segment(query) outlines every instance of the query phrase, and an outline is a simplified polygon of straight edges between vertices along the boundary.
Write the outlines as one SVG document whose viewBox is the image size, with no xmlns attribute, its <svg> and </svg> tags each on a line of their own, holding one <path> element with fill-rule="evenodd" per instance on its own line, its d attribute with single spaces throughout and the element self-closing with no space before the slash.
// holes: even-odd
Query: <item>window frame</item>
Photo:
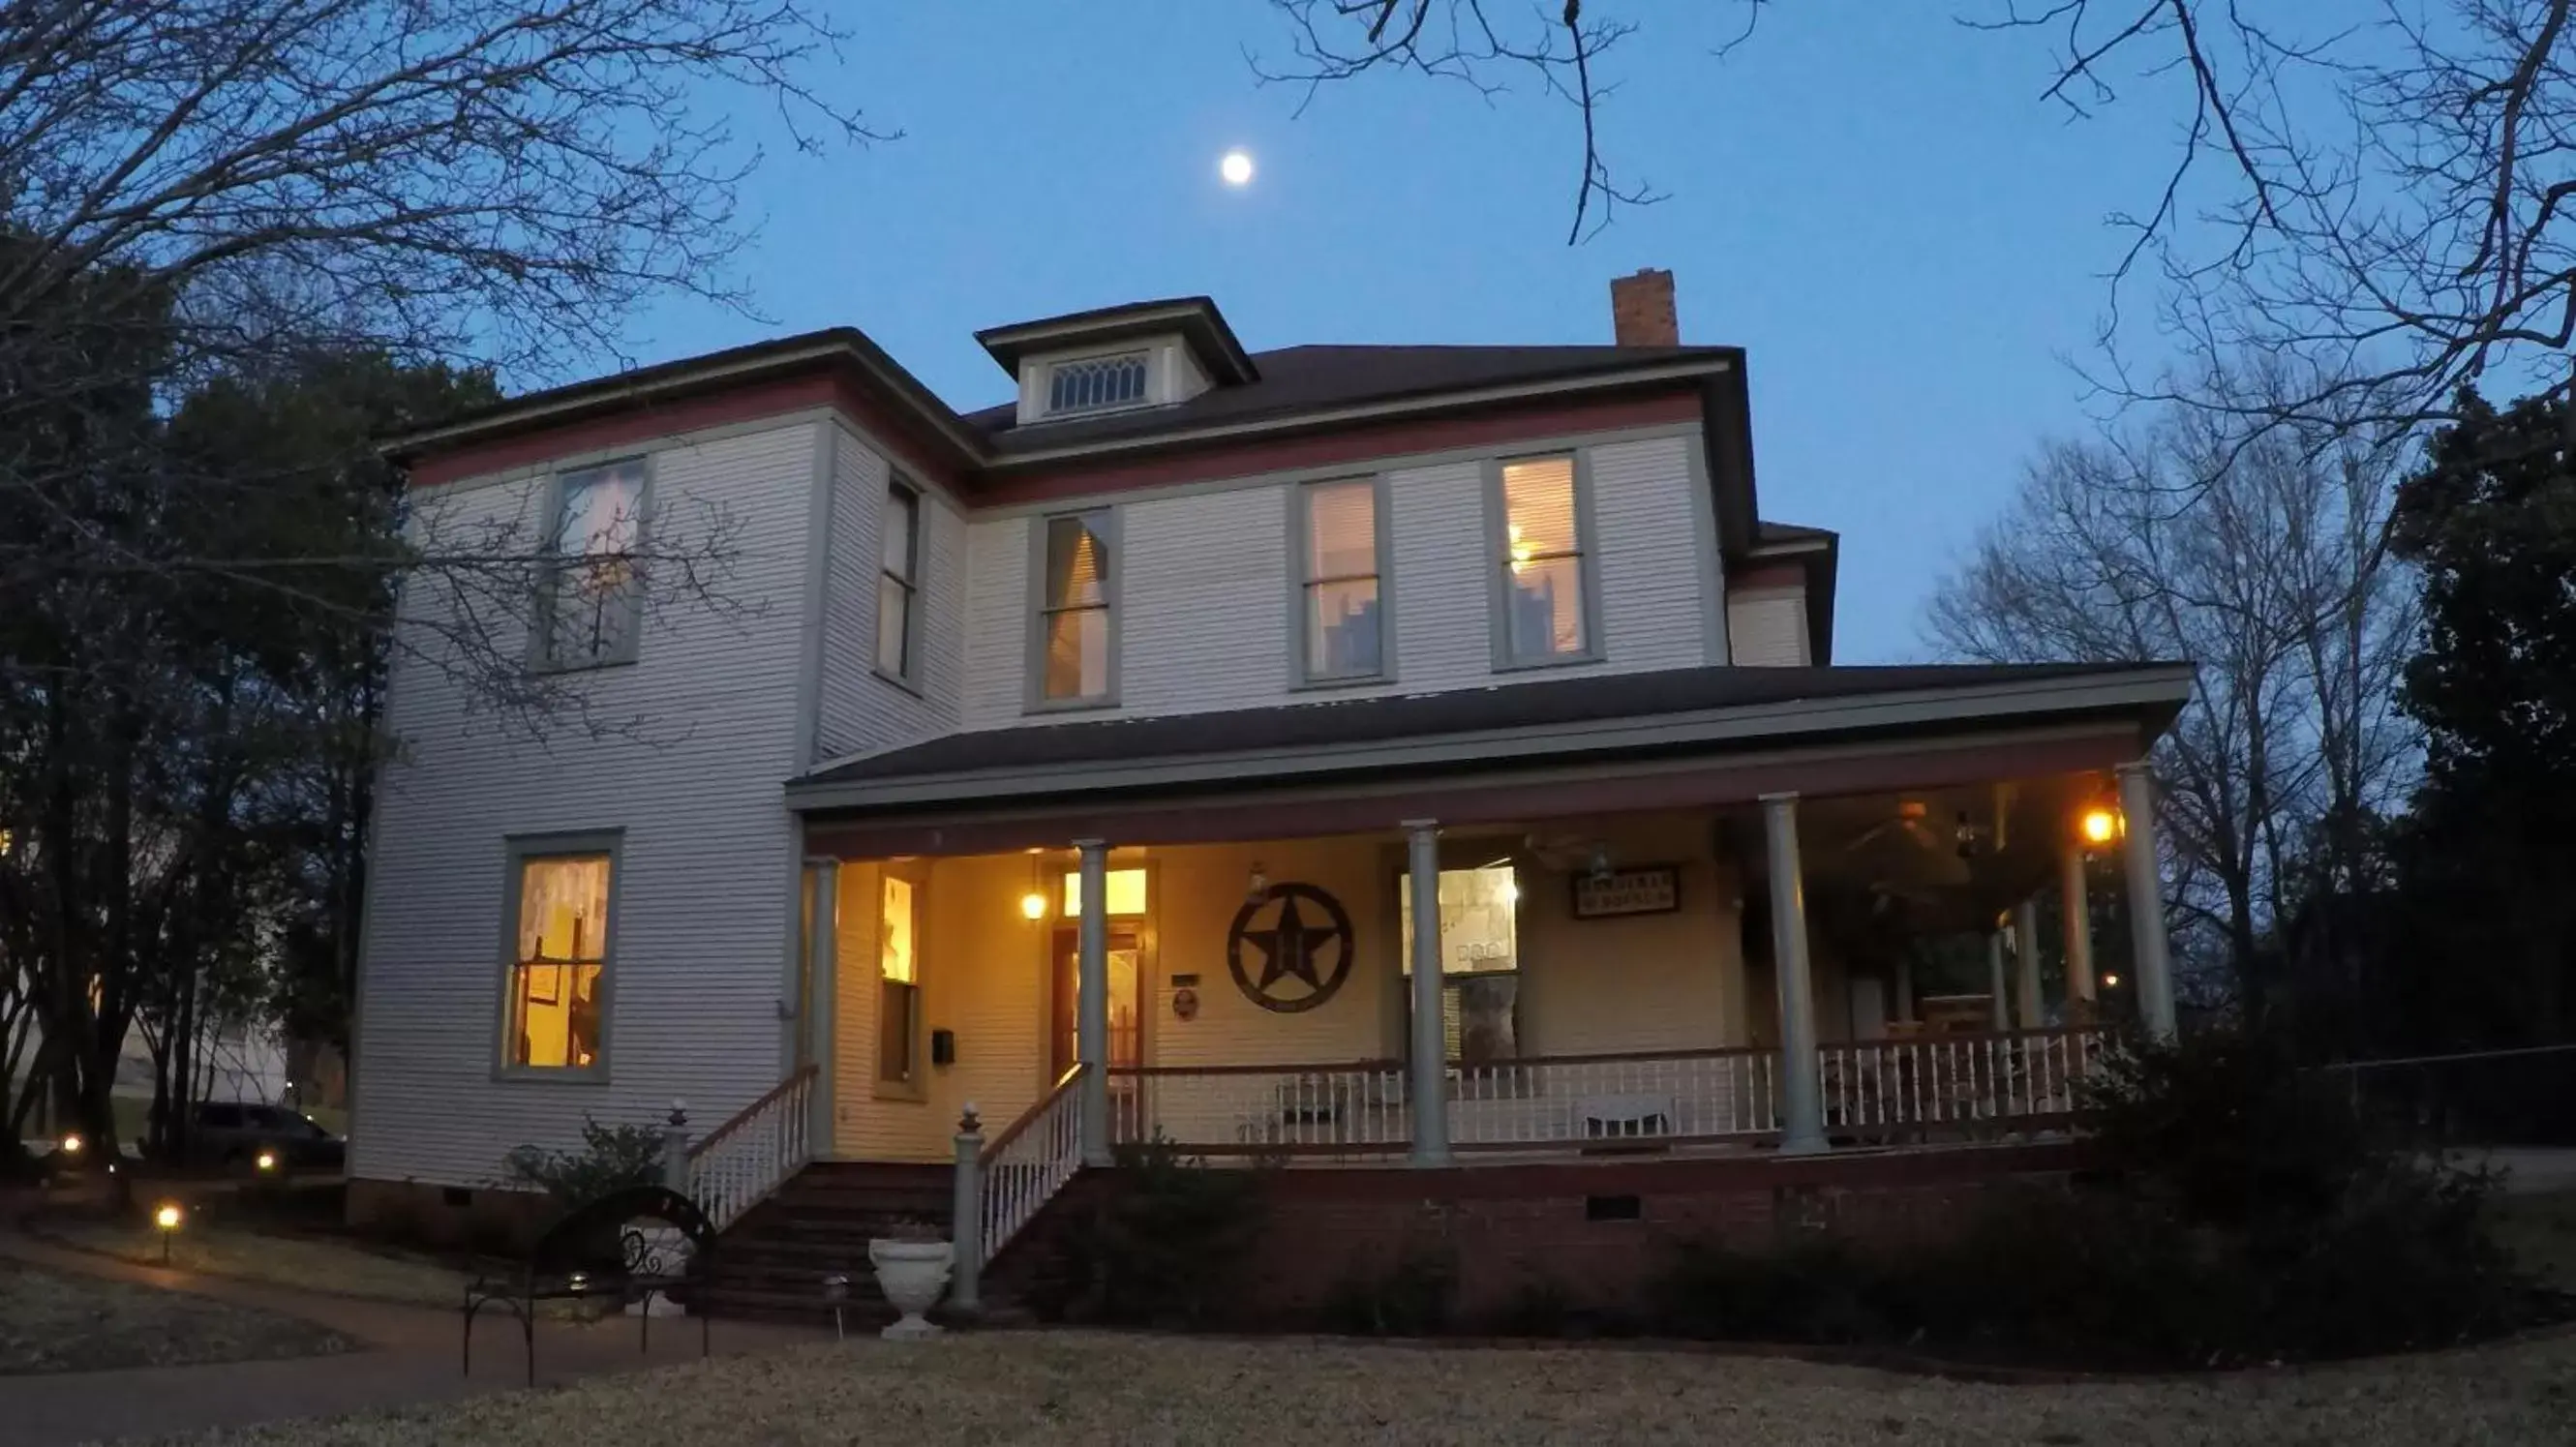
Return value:
<svg viewBox="0 0 2576 1447">
<path fill-rule="evenodd" d="M 1037 417 L 1042 421 L 1099 415 L 1152 406 L 1156 403 L 1157 348 L 1150 347 L 1059 357 L 1045 363 L 1038 393 Z M 1133 362 L 1137 365 L 1140 384 L 1136 397 L 1115 401 L 1057 407 L 1054 401 L 1057 377 L 1068 368 Z"/>
<path fill-rule="evenodd" d="M 929 901 L 930 877 L 927 868 L 881 865 L 874 889 L 873 956 L 871 964 L 875 1014 L 870 1053 L 874 1060 L 869 1070 L 873 1098 L 909 1102 L 927 1101 L 931 1064 L 927 1054 L 926 963 L 930 916 Z M 911 887 L 914 980 L 911 985 L 913 1004 L 908 1053 L 913 1068 L 909 1079 L 887 1078 L 883 1073 L 885 979 L 883 973 L 886 882 L 900 878 Z"/>
<path fill-rule="evenodd" d="M 1391 494 L 1386 473 L 1308 479 L 1291 484 L 1287 490 L 1288 531 L 1290 535 L 1287 605 L 1289 610 L 1290 686 L 1296 690 L 1336 688 L 1392 683 L 1397 677 Z M 1367 673 L 1316 673 L 1310 665 L 1313 656 L 1312 613 L 1308 602 L 1312 589 L 1322 583 L 1357 580 L 1358 573 L 1319 579 L 1312 577 L 1311 542 L 1312 499 L 1318 489 L 1367 483 L 1372 489 L 1374 559 L 1379 633 L 1378 669 Z"/>
<path fill-rule="evenodd" d="M 610 1081 L 625 872 L 622 828 L 595 831 L 508 835 L 504 841 L 505 870 L 495 1017 L 492 1028 L 492 1078 L 497 1081 L 604 1085 Z M 509 1038 L 526 865 L 533 860 L 605 855 L 609 862 L 608 912 L 600 956 L 599 1030 L 594 1062 L 591 1066 L 523 1066 L 512 1063 Z"/>
<path fill-rule="evenodd" d="M 1487 458 L 1484 477 L 1489 637 L 1493 670 L 1498 673 L 1598 663 L 1606 658 L 1602 604 L 1600 536 L 1595 513 L 1589 447 L 1549 449 Z M 1504 471 L 1510 464 L 1568 459 L 1577 547 L 1573 553 L 1549 553 L 1546 558 L 1573 557 L 1577 563 L 1580 604 L 1584 611 L 1583 648 L 1570 653 L 1521 658 L 1512 652 L 1509 621 L 1511 561 Z"/>
<path fill-rule="evenodd" d="M 927 499 L 924 491 L 899 472 L 890 471 L 880 510 L 878 525 L 876 613 L 878 626 L 872 646 L 874 672 L 882 679 L 917 694 L 922 690 L 921 650 Z M 888 580 L 899 584 L 905 589 L 906 607 L 903 642 L 903 669 L 887 670 L 882 656 L 884 589 Z M 898 494 L 910 502 L 909 579 L 899 578 L 884 566 L 884 529 Z"/>
<path fill-rule="evenodd" d="M 551 474 L 544 489 L 546 507 L 541 544 L 543 574 L 528 643 L 528 666 L 531 672 L 576 672 L 638 663 L 646 606 L 644 582 L 638 579 L 630 605 L 633 615 L 619 645 L 606 653 L 574 659 L 560 658 L 555 652 L 556 618 L 565 579 L 585 554 L 569 557 L 558 550 L 565 505 L 575 480 L 634 464 L 642 475 L 637 494 L 634 547 L 637 554 L 647 550 L 653 521 L 656 475 L 652 453 L 620 455 L 575 467 L 561 467 Z"/>
<path fill-rule="evenodd" d="M 1024 655 L 1024 712 L 1035 713 L 1110 708 L 1119 705 L 1123 675 L 1121 632 L 1123 582 L 1126 572 L 1123 533 L 1123 509 L 1111 503 L 1098 506 L 1042 513 L 1033 517 L 1030 529 Z M 1109 548 L 1109 574 L 1096 610 L 1105 613 L 1107 636 L 1105 689 L 1102 694 L 1050 699 L 1045 693 L 1045 669 L 1049 619 L 1056 613 L 1096 611 L 1093 607 L 1052 609 L 1047 604 L 1047 544 L 1053 524 L 1061 519 L 1101 518 L 1099 533 Z"/>
</svg>

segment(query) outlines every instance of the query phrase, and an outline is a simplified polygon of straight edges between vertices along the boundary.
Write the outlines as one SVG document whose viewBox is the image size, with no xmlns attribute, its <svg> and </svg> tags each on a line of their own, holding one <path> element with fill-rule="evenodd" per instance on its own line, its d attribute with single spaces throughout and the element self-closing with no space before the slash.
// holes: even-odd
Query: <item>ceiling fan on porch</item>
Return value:
<svg viewBox="0 0 2576 1447">
<path fill-rule="evenodd" d="M 1928 823 L 1929 807 L 1918 800 L 1900 801 L 1894 816 L 1868 828 L 1842 846 L 1845 859 L 1866 876 L 1872 887 L 1897 895 L 1965 885 L 1971 874 L 1965 855 L 1971 845 L 1957 831 L 1937 830 Z"/>
<path fill-rule="evenodd" d="M 1522 852 L 1551 873 L 1582 874 L 1597 878 L 1607 877 L 1614 869 L 1614 859 L 1607 841 L 1594 837 L 1569 835 L 1545 836 L 1534 833 L 1525 837 Z"/>
</svg>

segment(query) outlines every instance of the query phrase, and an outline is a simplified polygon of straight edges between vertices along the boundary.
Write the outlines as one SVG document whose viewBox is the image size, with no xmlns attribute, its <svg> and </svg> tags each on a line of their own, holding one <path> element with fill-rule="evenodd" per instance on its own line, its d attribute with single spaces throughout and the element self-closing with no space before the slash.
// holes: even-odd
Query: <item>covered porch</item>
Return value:
<svg viewBox="0 0 2576 1447">
<path fill-rule="evenodd" d="M 1483 725 L 1425 737 L 1397 698 L 1190 720 L 1045 725 L 958 737 L 829 771 L 790 790 L 808 808 L 811 1007 L 823 1153 L 853 1160 L 950 1160 L 968 1118 L 997 1191 L 1041 1197 L 1075 1168 L 1152 1139 L 1213 1159 L 1420 1164 L 1644 1151 L 1815 1150 L 2064 1129 L 2079 1079 L 2121 1016 L 2168 1031 L 2172 1008 L 2154 860 L 2152 781 L 2138 761 L 2189 687 L 2180 669 L 1892 670 L 1710 670 L 1705 693 L 1619 701 L 1613 680 L 1489 689 Z M 1776 692 L 1800 673 L 1826 700 L 1729 698 L 1754 671 Z"/>
</svg>

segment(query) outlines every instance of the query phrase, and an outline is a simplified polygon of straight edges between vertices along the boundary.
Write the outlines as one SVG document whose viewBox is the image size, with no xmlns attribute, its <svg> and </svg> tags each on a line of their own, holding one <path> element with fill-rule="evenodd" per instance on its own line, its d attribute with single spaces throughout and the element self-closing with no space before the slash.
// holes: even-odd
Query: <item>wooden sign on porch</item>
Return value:
<svg viewBox="0 0 2576 1447">
<path fill-rule="evenodd" d="M 1580 873 L 1571 877 L 1572 915 L 1584 919 L 1670 912 L 1678 909 L 1678 866 L 1664 865 L 1616 869 L 1604 874 Z"/>
</svg>

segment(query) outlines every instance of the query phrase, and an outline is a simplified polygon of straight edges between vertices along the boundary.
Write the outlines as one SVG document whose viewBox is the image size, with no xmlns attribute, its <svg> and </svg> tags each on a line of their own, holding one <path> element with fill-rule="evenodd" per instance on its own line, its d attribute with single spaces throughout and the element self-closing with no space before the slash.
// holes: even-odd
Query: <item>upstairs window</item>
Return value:
<svg viewBox="0 0 2576 1447">
<path fill-rule="evenodd" d="M 536 661 L 542 666 L 568 668 L 631 661 L 636 654 L 642 611 L 642 578 L 638 567 L 648 475 L 642 458 L 563 475 L 558 482 L 552 523 L 546 540 L 549 560 L 540 608 Z"/>
<path fill-rule="evenodd" d="M 920 546 L 920 495 L 898 482 L 889 486 L 881 521 L 881 574 L 879 585 L 877 668 L 887 676 L 907 683 L 914 681 L 917 638 L 918 569 Z"/>
<path fill-rule="evenodd" d="M 1106 702 L 1112 696 L 1114 588 L 1112 571 L 1113 515 L 1108 509 L 1045 519 L 1041 539 L 1042 557 L 1037 619 L 1036 700 L 1040 703 Z"/>
<path fill-rule="evenodd" d="M 1592 617 L 1590 563 L 1585 535 L 1580 476 L 1573 455 L 1506 460 L 1497 471 L 1492 506 L 1501 526 L 1496 595 L 1498 601 L 1497 664 L 1506 667 L 1584 659 L 1596 654 L 1595 622 Z"/>
<path fill-rule="evenodd" d="M 1301 490 L 1302 518 L 1299 524 L 1304 677 L 1313 682 L 1379 678 L 1386 670 L 1379 487 L 1373 479 L 1312 483 Z"/>
<path fill-rule="evenodd" d="M 1056 363 L 1050 369 L 1046 412 L 1049 416 L 1142 404 L 1148 400 L 1148 360 L 1144 351 Z"/>
</svg>

